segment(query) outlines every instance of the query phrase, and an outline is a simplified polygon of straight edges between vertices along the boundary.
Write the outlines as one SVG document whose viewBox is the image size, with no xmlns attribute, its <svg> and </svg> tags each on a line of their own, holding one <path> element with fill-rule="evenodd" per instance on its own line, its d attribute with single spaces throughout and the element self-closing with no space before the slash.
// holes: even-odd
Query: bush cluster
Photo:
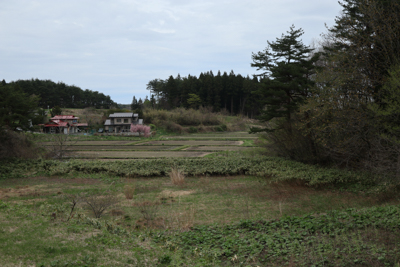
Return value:
<svg viewBox="0 0 400 267">
<path fill-rule="evenodd" d="M 171 129 L 171 123 L 177 124 L 181 126 L 187 126 L 208 125 L 220 125 L 222 122 L 219 114 L 215 113 L 208 109 L 204 108 L 200 108 L 199 110 L 191 109 L 178 108 L 170 111 L 149 109 L 144 111 L 144 120 L 146 123 L 150 123 L 158 125 L 164 125 L 168 123 Z"/>
<path fill-rule="evenodd" d="M 5 129 L 0 130 L 0 158 L 16 158 L 31 159 L 38 158 L 42 154 L 43 150 L 33 142 L 33 135 L 26 133 L 20 133 Z"/>
<path fill-rule="evenodd" d="M 217 175 L 236 175 L 245 174 L 268 178 L 276 181 L 293 180 L 300 180 L 310 185 L 319 186 L 333 184 L 360 184 L 368 186 L 372 186 L 379 183 L 379 177 L 362 172 L 355 172 L 333 168 L 327 168 L 314 165 L 309 165 L 277 157 L 258 156 L 250 157 L 242 156 L 238 153 L 234 152 L 229 152 L 227 157 L 205 158 L 187 158 L 143 159 L 139 159 L 123 161 L 93 161 L 71 160 L 67 161 L 47 160 L 13 161 L 9 161 L 5 164 L 0 164 L 0 174 L 3 178 L 10 177 L 20 176 L 23 171 L 28 172 L 34 171 L 38 175 L 64 175 L 69 174 L 74 175 L 79 174 L 103 174 L 122 177 L 141 177 L 168 176 L 172 166 L 178 168 L 188 176 Z"/>
</svg>

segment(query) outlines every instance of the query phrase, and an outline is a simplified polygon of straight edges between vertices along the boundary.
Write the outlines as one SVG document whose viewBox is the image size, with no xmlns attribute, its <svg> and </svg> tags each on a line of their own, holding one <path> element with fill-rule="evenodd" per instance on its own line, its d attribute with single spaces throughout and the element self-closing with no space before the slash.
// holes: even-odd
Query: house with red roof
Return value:
<svg viewBox="0 0 400 267">
<path fill-rule="evenodd" d="M 57 115 L 51 118 L 50 118 L 49 122 L 45 124 L 41 124 L 44 133 L 60 133 L 69 134 L 78 133 L 79 131 L 88 127 L 88 123 L 78 123 L 79 117 L 75 117 L 74 115 Z"/>
</svg>

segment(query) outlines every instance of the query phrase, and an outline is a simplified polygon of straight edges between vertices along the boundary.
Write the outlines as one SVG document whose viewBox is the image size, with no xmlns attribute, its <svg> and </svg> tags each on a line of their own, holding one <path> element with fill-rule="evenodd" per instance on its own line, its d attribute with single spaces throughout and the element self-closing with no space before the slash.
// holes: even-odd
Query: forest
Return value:
<svg viewBox="0 0 400 267">
<path fill-rule="evenodd" d="M 211 70 L 207 72 L 201 73 L 198 77 L 190 75 L 186 77 L 182 77 L 178 74 L 175 78 L 171 75 L 168 79 L 164 80 L 160 79 L 155 79 L 148 82 L 147 87 L 152 96 L 150 101 L 154 107 L 166 109 L 170 109 L 178 107 L 190 108 L 207 107 L 212 107 L 213 111 L 218 112 L 224 110 L 234 115 L 241 114 L 253 118 L 257 116 L 262 107 L 255 94 L 260 84 L 258 77 L 249 78 L 249 76 L 245 77 L 232 71 L 228 74 L 225 71 L 222 75 L 220 71 L 215 76 Z"/>
<path fill-rule="evenodd" d="M 44 109 L 51 108 L 56 106 L 64 108 L 79 108 L 92 107 L 108 109 L 115 104 L 107 94 L 107 96 L 100 92 L 87 89 L 84 90 L 77 86 L 73 85 L 66 85 L 65 83 L 61 82 L 56 83 L 50 80 L 30 79 L 32 80 L 17 80 L 6 84 L 10 86 L 17 86 L 26 94 L 30 96 L 32 95 L 39 96 L 38 106 Z"/>
</svg>

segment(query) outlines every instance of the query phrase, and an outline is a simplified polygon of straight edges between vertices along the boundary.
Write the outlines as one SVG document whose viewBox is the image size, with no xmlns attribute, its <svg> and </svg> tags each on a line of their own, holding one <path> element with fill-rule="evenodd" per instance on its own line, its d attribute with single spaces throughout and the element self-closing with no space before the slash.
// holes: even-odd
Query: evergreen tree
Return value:
<svg viewBox="0 0 400 267">
<path fill-rule="evenodd" d="M 154 108 L 156 107 L 156 100 L 153 93 L 152 95 L 151 93 L 150 104 L 151 102 L 151 107 Z"/>
<path fill-rule="evenodd" d="M 143 107 L 143 101 L 140 97 L 138 103 L 138 109 L 142 109 Z"/>
<path fill-rule="evenodd" d="M 400 22 L 399 18 L 400 10 L 400 4 L 398 0 L 343 0 L 340 4 L 343 8 L 342 14 L 336 18 L 334 26 L 328 29 L 330 34 L 325 38 L 331 40 L 328 45 L 324 47 L 331 59 L 335 56 L 341 59 L 336 61 L 334 65 L 335 71 L 341 72 L 344 68 L 348 73 L 352 71 L 353 75 L 346 75 L 348 78 L 346 82 L 342 87 L 351 94 L 363 95 L 367 102 L 372 99 L 376 102 L 380 102 L 380 98 L 384 96 L 379 92 L 389 75 L 389 69 L 399 64 L 400 52 Z M 355 79 L 354 73 L 358 74 Z"/>
<path fill-rule="evenodd" d="M 51 111 L 51 116 L 53 117 L 57 115 L 61 115 L 62 113 L 62 109 L 58 106 L 56 106 L 52 108 Z"/>
<path fill-rule="evenodd" d="M 310 76 L 315 68 L 313 64 L 318 58 L 317 54 L 310 59 L 310 53 L 314 50 L 303 44 L 299 39 L 304 33 L 301 28 L 296 30 L 293 25 L 285 36 L 284 34 L 274 42 L 268 42 L 268 46 L 264 51 L 252 54 L 253 63 L 250 65 L 264 72 L 257 76 L 261 76 L 264 84 L 256 93 L 262 98 L 265 108 L 261 112 L 261 120 L 265 121 L 269 121 L 274 118 L 284 118 L 290 124 L 292 115 L 305 100 L 310 93 L 310 89 L 313 84 Z"/>
<path fill-rule="evenodd" d="M 131 106 L 131 110 L 134 110 L 139 109 L 139 105 L 137 100 L 135 96 L 134 95 L 132 101 Z"/>
<path fill-rule="evenodd" d="M 39 97 L 33 95 L 29 96 L 21 90 L 18 85 L 10 84 L 6 84 L 0 83 L 0 131 L 4 130 L 4 126 L 8 127 L 12 130 L 19 128 L 23 130 L 31 130 L 33 126 L 34 119 L 40 114 L 37 114 Z"/>
</svg>

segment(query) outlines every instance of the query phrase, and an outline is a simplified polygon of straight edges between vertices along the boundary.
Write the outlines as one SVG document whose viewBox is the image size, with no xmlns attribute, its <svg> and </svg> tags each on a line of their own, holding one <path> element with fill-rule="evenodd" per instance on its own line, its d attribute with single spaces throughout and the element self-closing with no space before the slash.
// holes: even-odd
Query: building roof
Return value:
<svg viewBox="0 0 400 267">
<path fill-rule="evenodd" d="M 57 115 L 52 118 L 50 119 L 53 120 L 66 120 L 79 119 L 79 117 L 75 117 L 74 115 Z"/>
<path fill-rule="evenodd" d="M 138 114 L 134 113 L 112 113 L 114 114 L 110 114 L 109 117 L 112 118 L 121 118 L 126 117 L 124 118 L 138 117 Z"/>
<path fill-rule="evenodd" d="M 57 122 L 51 121 L 49 122 L 45 124 L 44 123 L 44 127 L 68 127 L 69 123 L 67 122 L 61 122 L 63 121 Z"/>
</svg>

